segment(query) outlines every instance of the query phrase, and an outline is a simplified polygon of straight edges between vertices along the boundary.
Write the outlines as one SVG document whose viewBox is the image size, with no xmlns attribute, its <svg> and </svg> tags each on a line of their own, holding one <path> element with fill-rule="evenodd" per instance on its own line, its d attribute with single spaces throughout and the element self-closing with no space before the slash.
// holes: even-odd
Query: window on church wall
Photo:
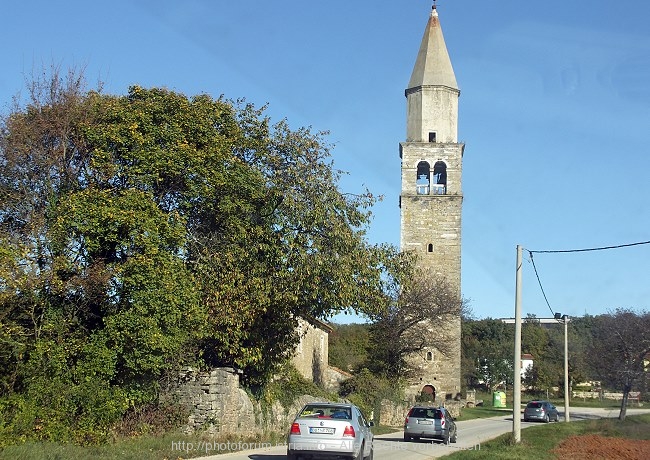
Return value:
<svg viewBox="0 0 650 460">
<path fill-rule="evenodd" d="M 429 142 L 431 143 L 435 143 L 436 141 L 436 132 L 429 132 Z"/>
<path fill-rule="evenodd" d="M 446 194 L 447 190 L 447 168 L 446 164 L 442 161 L 437 161 L 434 165 L 433 172 L 433 176 L 434 182 L 431 186 L 432 194 Z"/>
<path fill-rule="evenodd" d="M 429 243 L 427 247 L 427 252 L 429 253 L 433 253 L 434 249 L 434 247 L 432 243 Z"/>
<path fill-rule="evenodd" d="M 427 351 L 426 356 L 426 360 L 429 361 L 433 361 L 433 352 L 429 351 Z"/>
<path fill-rule="evenodd" d="M 429 163 L 425 161 L 418 162 L 417 168 L 416 189 L 418 195 L 429 195 L 430 191 L 430 167 Z"/>
</svg>

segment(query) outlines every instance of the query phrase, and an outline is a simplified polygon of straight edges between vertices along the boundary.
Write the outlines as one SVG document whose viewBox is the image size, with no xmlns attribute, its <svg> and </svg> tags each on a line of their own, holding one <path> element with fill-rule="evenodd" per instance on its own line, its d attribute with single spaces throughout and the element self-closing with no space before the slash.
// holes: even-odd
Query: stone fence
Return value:
<svg viewBox="0 0 650 460">
<path fill-rule="evenodd" d="M 379 422 L 382 426 L 397 427 L 403 427 L 406 416 L 410 409 L 415 404 L 412 402 L 396 402 L 385 399 L 381 403 L 381 410 L 379 416 Z M 439 401 L 428 403 L 421 403 L 426 405 L 430 404 L 436 406 L 442 406 L 446 407 L 450 414 L 455 418 L 459 417 L 464 403 L 463 401 L 453 400 L 447 400 L 443 402 Z"/>
<path fill-rule="evenodd" d="M 239 373 L 236 369 L 223 367 L 206 372 L 199 372 L 192 369 L 187 369 L 180 373 L 178 382 L 169 394 L 189 410 L 190 414 L 185 428 L 186 432 L 204 431 L 213 435 L 261 436 L 273 432 L 286 434 L 296 414 L 307 402 L 323 400 L 309 395 L 300 396 L 287 408 L 276 401 L 269 407 L 263 407 L 257 402 L 252 400 L 246 392 L 240 388 Z M 381 405 L 380 414 L 375 413 L 375 422 L 386 426 L 399 427 L 403 425 L 404 419 L 413 402 L 404 401 L 400 403 L 384 400 Z M 465 401 L 453 400 L 437 401 L 433 404 L 446 406 L 453 417 L 458 417 Z M 331 379 L 336 380 L 338 375 Z"/>
<path fill-rule="evenodd" d="M 277 401 L 270 407 L 262 408 L 260 404 L 251 400 L 249 396 L 239 385 L 239 373 L 233 368 L 217 368 L 207 372 L 200 372 L 190 369 L 184 370 L 179 377 L 179 382 L 170 394 L 191 412 L 185 428 L 187 432 L 202 430 L 210 434 L 250 436 L 257 436 L 271 432 L 286 433 L 295 415 L 306 402 L 319 399 L 308 395 L 300 397 L 289 407 L 284 407 Z"/>
</svg>

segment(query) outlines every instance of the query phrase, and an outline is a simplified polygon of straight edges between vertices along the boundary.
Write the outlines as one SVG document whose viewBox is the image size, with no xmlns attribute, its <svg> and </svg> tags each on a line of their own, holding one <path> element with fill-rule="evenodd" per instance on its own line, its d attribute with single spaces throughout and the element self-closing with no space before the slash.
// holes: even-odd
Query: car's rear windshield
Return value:
<svg viewBox="0 0 650 460">
<path fill-rule="evenodd" d="M 414 408 L 410 416 L 413 417 L 425 418 L 442 419 L 442 413 L 440 410 L 431 408 Z"/>
<path fill-rule="evenodd" d="M 529 402 L 527 406 L 529 408 L 539 408 L 543 407 L 543 403 L 539 402 Z"/>
<path fill-rule="evenodd" d="M 344 419 L 351 420 L 351 407 L 326 405 L 311 404 L 304 407 L 300 414 L 300 417 L 316 417 L 323 418 Z"/>
</svg>

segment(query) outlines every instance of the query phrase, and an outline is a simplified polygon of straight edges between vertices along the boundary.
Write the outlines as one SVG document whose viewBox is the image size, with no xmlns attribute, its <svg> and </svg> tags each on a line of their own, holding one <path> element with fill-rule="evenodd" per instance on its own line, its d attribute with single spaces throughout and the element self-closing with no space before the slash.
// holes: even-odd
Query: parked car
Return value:
<svg viewBox="0 0 650 460">
<path fill-rule="evenodd" d="M 409 441 L 412 439 L 417 440 L 421 438 L 429 438 L 442 440 L 446 445 L 450 442 L 455 443 L 457 440 L 457 427 L 452 416 L 445 407 L 413 406 L 409 411 L 404 423 L 404 440 Z"/>
<path fill-rule="evenodd" d="M 373 460 L 373 434 L 371 430 L 374 422 L 368 422 L 358 407 L 348 403 L 329 403 L 313 402 L 305 405 L 297 415 L 291 426 L 287 442 L 287 460 L 326 458 L 341 458 L 359 460 Z"/>
<path fill-rule="evenodd" d="M 548 401 L 536 400 L 528 402 L 524 411 L 524 422 L 533 421 L 542 421 L 547 423 L 551 421 L 558 421 L 559 415 L 555 406 Z"/>
</svg>

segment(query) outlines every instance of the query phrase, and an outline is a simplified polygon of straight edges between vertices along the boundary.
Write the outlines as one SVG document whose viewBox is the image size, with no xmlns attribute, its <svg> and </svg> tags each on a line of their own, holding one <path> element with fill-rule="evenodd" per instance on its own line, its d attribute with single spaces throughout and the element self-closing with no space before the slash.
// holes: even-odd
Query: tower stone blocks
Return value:
<svg viewBox="0 0 650 460">
<path fill-rule="evenodd" d="M 407 103 L 406 141 L 400 144 L 401 172 L 401 234 L 400 243 L 402 251 L 415 251 L 421 267 L 433 277 L 444 277 L 456 296 L 461 297 L 461 237 L 462 189 L 462 163 L 464 144 L 457 142 L 459 91 L 442 33 L 435 6 L 429 18 L 408 87 L 405 92 Z M 410 395 L 435 392 L 437 402 L 446 397 L 454 397 L 460 392 L 461 368 L 460 343 L 461 328 L 459 316 L 443 323 L 439 318 L 432 318 L 420 326 L 428 339 L 427 345 L 421 352 L 413 354 L 408 360 L 414 372 L 409 390 Z"/>
</svg>

